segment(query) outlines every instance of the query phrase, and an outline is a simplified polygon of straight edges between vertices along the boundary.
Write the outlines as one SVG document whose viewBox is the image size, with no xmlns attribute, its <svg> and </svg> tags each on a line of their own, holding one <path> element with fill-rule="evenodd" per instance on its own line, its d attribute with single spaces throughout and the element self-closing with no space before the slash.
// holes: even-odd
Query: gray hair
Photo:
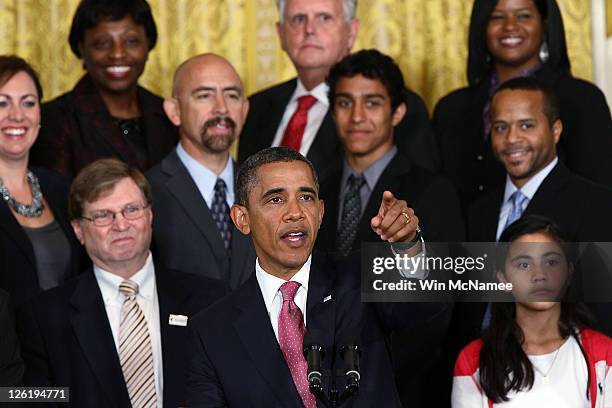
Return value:
<svg viewBox="0 0 612 408">
<path fill-rule="evenodd" d="M 342 2 L 344 19 L 348 22 L 354 19 L 356 15 L 357 0 L 341 0 Z M 284 22 L 285 15 L 284 17 L 285 8 L 287 0 L 276 0 L 276 4 L 279 11 L 279 18 L 281 23 L 285 23 Z"/>
</svg>

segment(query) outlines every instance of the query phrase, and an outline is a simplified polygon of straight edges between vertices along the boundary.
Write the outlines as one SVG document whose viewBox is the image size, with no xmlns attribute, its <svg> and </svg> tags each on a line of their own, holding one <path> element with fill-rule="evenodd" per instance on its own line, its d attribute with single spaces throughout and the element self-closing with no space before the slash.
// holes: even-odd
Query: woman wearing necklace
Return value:
<svg viewBox="0 0 612 408">
<path fill-rule="evenodd" d="M 80 272 L 80 263 L 84 254 L 70 227 L 66 216 L 68 187 L 63 179 L 46 170 L 28 167 L 29 151 L 36 139 L 40 128 L 40 102 L 42 91 L 37 74 L 27 62 L 15 56 L 0 56 L 0 286 L 11 294 L 15 305 L 19 306 L 43 290 L 56 286 L 69 277 Z"/>
<path fill-rule="evenodd" d="M 566 243 L 557 227 L 549 220 L 541 216 L 527 215 L 509 226 L 502 234 L 496 259 L 497 279 L 504 283 L 512 283 L 515 302 L 493 302 L 490 326 L 483 333 L 482 338 L 473 342 L 463 349 L 456 361 L 452 395 L 452 408 L 520 407 L 591 408 L 611 406 L 612 378 L 612 339 L 588 327 L 588 315 L 582 304 L 567 301 L 566 291 L 573 273 L 573 247 Z"/>
<path fill-rule="evenodd" d="M 573 172 L 599 183 L 612 187 L 612 161 L 608 159 L 612 153 L 612 122 L 609 108 L 602 92 L 594 84 L 572 77 L 568 55 L 562 17 L 556 0 L 474 0 L 469 30 L 467 75 L 470 86 L 453 91 L 438 102 L 433 117 L 434 130 L 439 143 L 443 174 L 447 175 L 458 188 L 464 207 L 505 181 L 503 168 L 492 155 L 490 141 L 489 97 L 502 82 L 517 76 L 534 76 L 555 90 L 560 103 L 563 134 L 557 146 L 560 160 Z"/>
<path fill-rule="evenodd" d="M 161 98 L 138 85 L 138 81 L 144 70 L 149 53 L 155 45 L 157 38 L 156 26 L 148 3 L 144 0 L 82 0 L 74 15 L 69 36 L 70 49 L 81 60 L 86 72 L 76 85 L 74 89 L 43 105 L 43 119 L 40 137 L 32 150 L 32 163 L 55 170 L 69 179 L 73 178 L 81 168 L 99 158 L 115 157 L 143 171 L 157 163 L 174 148 L 178 140 L 178 133 L 163 111 Z"/>
</svg>

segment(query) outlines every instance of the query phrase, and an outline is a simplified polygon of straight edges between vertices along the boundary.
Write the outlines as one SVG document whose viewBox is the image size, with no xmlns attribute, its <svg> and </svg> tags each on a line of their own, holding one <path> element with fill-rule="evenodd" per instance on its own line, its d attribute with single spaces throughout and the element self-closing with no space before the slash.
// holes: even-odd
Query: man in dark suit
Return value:
<svg viewBox="0 0 612 408">
<path fill-rule="evenodd" d="M 71 187 L 69 212 L 72 226 L 78 239 L 84 246 L 94 265 L 93 269 L 62 285 L 44 293 L 31 304 L 25 306 L 19 321 L 23 355 L 26 366 L 25 383 L 32 386 L 70 386 L 70 406 L 77 407 L 175 407 L 183 403 L 186 359 L 185 338 L 189 317 L 224 295 L 223 287 L 216 281 L 177 272 L 170 273 L 154 263 L 149 250 L 152 218 L 150 187 L 141 172 L 116 159 L 103 159 L 86 166 L 77 176 Z"/>
<path fill-rule="evenodd" d="M 612 204 L 612 191 L 572 173 L 557 157 L 556 146 L 562 135 L 563 125 L 560 119 L 558 102 L 553 90 L 535 78 L 516 78 L 505 83 L 493 94 L 491 106 L 491 141 L 494 155 L 506 170 L 506 184 L 471 204 L 468 219 L 468 237 L 472 242 L 495 242 L 507 226 L 524 214 L 542 215 L 554 221 L 572 242 L 612 242 L 612 218 L 608 215 Z M 451 349 L 455 355 L 470 341 L 479 336 L 485 314 L 486 305 L 479 303 L 466 303 L 455 307 L 451 330 L 453 334 Z M 612 332 L 609 303 L 602 303 L 591 307 L 598 321 L 598 328 L 608 333 Z M 588 275 L 582 275 L 584 281 L 579 283 L 592 286 Z M 588 272 L 594 276 L 595 269 Z"/>
<path fill-rule="evenodd" d="M 321 183 L 321 198 L 326 202 L 327 216 L 323 221 L 316 244 L 319 249 L 344 255 L 360 247 L 361 242 L 380 242 L 380 237 L 371 229 L 369 220 L 376 215 L 379 205 L 379 198 L 385 190 L 390 190 L 397 196 L 407 201 L 415 211 L 424 238 L 430 241 L 461 241 L 464 236 L 464 228 L 456 192 L 449 181 L 413 164 L 395 145 L 393 135 L 407 111 L 401 70 L 391 58 L 375 50 L 362 50 L 346 57 L 331 69 L 328 79 L 330 89 L 329 96 L 333 116 L 344 153 L 340 160 L 336 159 L 334 171 Z M 352 195 L 359 202 L 358 227 L 349 243 L 343 221 L 353 221 L 345 218 Z M 351 189 L 352 180 L 363 180 L 358 188 Z"/>
<path fill-rule="evenodd" d="M 176 148 L 147 174 L 152 187 L 155 210 L 153 225 L 154 244 L 153 249 L 156 259 L 168 268 L 223 281 L 228 289 L 234 290 L 250 276 L 255 258 L 255 253 L 250 237 L 239 234 L 229 218 L 229 210 L 234 200 L 234 164 L 229 152 L 230 147 L 242 128 L 249 104 L 244 95 L 242 82 L 232 65 L 222 57 L 212 54 L 202 54 L 185 61 L 176 71 L 173 88 L 173 96 L 164 100 L 164 108 L 171 121 L 179 127 L 180 141 Z"/>
<path fill-rule="evenodd" d="M 315 167 L 321 181 L 325 179 L 328 166 L 337 156 L 340 148 L 331 116 L 325 80 L 330 68 L 350 51 L 357 35 L 359 23 L 356 17 L 356 0 L 330 0 L 313 2 L 308 0 L 282 0 L 277 2 L 279 9 L 278 35 L 283 49 L 291 60 L 297 72 L 296 78 L 257 93 L 251 97 L 251 109 L 240 137 L 238 163 L 242 162 L 250 155 L 269 146 L 285 146 L 293 148 L 309 158 Z M 396 134 L 396 142 L 400 150 L 410 158 L 412 162 L 433 171 L 438 171 L 439 160 L 437 147 L 424 103 L 418 95 L 406 90 L 407 113 L 405 119 L 399 122 Z M 295 125 L 298 121 L 302 127 Z"/>
<path fill-rule="evenodd" d="M 255 272 L 246 284 L 197 317 L 192 324 L 193 340 L 192 360 L 188 378 L 186 402 L 188 407 L 228 406 L 233 407 L 270 407 L 277 406 L 314 408 L 318 405 L 308 387 L 306 362 L 302 354 L 302 340 L 305 325 L 309 332 L 317 333 L 325 351 L 323 368 L 334 371 L 344 368 L 338 351 L 347 333 L 361 332 L 361 383 L 359 393 L 351 398 L 349 407 L 400 407 L 384 339 L 384 330 L 393 327 L 394 319 L 381 319 L 373 314 L 373 307 L 360 302 L 358 268 L 334 267 L 323 255 L 311 252 L 323 215 L 323 202 L 319 199 L 317 178 L 313 167 L 302 155 L 288 148 L 268 148 L 253 155 L 241 166 L 237 177 L 236 202 L 232 208 L 232 219 L 242 233 L 252 235 L 257 254 Z M 385 192 L 378 215 L 371 220 L 371 225 L 392 242 L 405 243 L 416 238 L 416 221 L 411 221 L 414 214 L 404 201 L 398 200 L 389 192 Z M 410 309 L 399 315 L 404 322 L 420 323 L 445 309 L 442 305 L 405 304 Z M 329 391 L 330 379 L 324 378 L 324 389 Z"/>
<path fill-rule="evenodd" d="M 317 248 L 343 256 L 360 249 L 363 242 L 380 242 L 380 238 L 371 228 L 370 219 L 377 214 L 379 205 L 378 199 L 386 189 L 408 202 L 418 217 L 418 224 L 422 230 L 422 239 L 431 242 L 451 242 L 464 240 L 464 227 L 457 194 L 449 181 L 415 165 L 396 147 L 393 136 L 406 111 L 403 76 L 400 69 L 391 58 L 375 50 L 362 50 L 346 57 L 332 68 L 328 77 L 330 89 L 329 98 L 336 127 L 344 152 L 335 169 L 321 185 L 321 197 L 326 203 L 327 214 L 322 223 L 316 243 Z M 405 405 L 438 405 L 437 397 L 447 402 L 448 396 L 433 390 L 434 385 L 440 391 L 442 381 L 451 377 L 440 370 L 441 361 L 434 362 L 445 336 L 451 312 L 422 329 L 420 337 L 411 332 L 394 333 L 391 343 L 397 383 L 401 398 Z M 356 212 L 350 209 L 350 205 L 357 200 L 359 204 Z M 349 232 L 355 217 L 358 221 L 355 230 Z M 355 189 L 352 180 L 363 180 Z M 415 366 L 424 367 L 418 372 L 414 371 Z M 445 385 L 450 388 L 450 380 Z"/>
<path fill-rule="evenodd" d="M 470 209 L 468 227 L 469 238 L 473 241 L 496 241 L 506 226 L 523 213 L 545 215 L 555 221 L 570 239 L 578 242 L 612 241 L 612 219 L 609 215 L 609 210 L 612 205 L 612 190 L 584 179 L 570 172 L 557 158 L 556 146 L 562 135 L 563 125 L 560 119 L 557 100 L 552 90 L 535 78 L 517 78 L 502 85 L 493 96 L 491 111 L 491 138 L 493 153 L 506 170 L 506 184 L 472 204 Z"/>
</svg>

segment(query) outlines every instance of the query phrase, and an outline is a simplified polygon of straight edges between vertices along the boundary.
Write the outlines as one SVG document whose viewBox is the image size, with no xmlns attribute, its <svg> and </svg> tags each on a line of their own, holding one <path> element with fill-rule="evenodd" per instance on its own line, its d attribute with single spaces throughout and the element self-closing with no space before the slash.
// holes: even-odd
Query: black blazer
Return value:
<svg viewBox="0 0 612 408">
<path fill-rule="evenodd" d="M 192 358 L 187 387 L 186 407 L 303 407 L 273 330 L 255 274 L 243 286 L 212 307 L 196 316 L 192 325 Z M 318 253 L 314 253 L 311 266 L 306 310 L 307 330 L 317 329 L 321 334 L 326 352 L 322 367 L 340 369 L 343 365 L 333 346 L 342 334 L 357 328 L 361 331 L 362 351 L 360 360 L 361 368 L 361 386 L 359 394 L 342 407 L 401 407 L 391 371 L 391 365 L 384 341 L 384 333 L 399 326 L 420 325 L 446 308 L 442 305 L 408 303 L 401 305 L 404 309 L 396 315 L 390 309 L 374 311 L 371 304 L 361 303 L 359 283 L 349 271 L 357 269 L 335 266 Z M 329 378 L 325 382 L 325 389 L 329 391 Z"/>
<path fill-rule="evenodd" d="M 287 105 L 297 85 L 296 78 L 257 93 L 250 97 L 250 109 L 240 137 L 238 156 L 238 162 L 242 163 L 247 157 L 260 150 L 271 146 Z M 399 148 L 414 163 L 435 172 L 439 172 L 439 157 L 435 140 L 425 105 L 419 96 L 413 92 L 406 89 L 407 101 L 407 113 L 404 118 L 397 126 L 395 132 L 395 141 Z M 339 156 L 341 148 L 331 113 L 329 109 L 314 140 L 306 157 L 313 163 L 320 180 L 325 179 L 330 164 Z"/>
<path fill-rule="evenodd" d="M 0 199 L 0 287 L 9 292 L 17 309 L 40 292 L 38 278 L 36 262 L 33 247 L 27 235 L 15 218 L 4 201 Z M 43 195 L 67 238 L 70 245 L 71 272 L 69 276 L 75 276 L 83 270 L 90 264 L 84 251 L 74 235 L 72 228 L 69 223 L 67 213 L 68 186 L 64 179 L 49 171 L 41 168 L 32 168 L 33 173 L 38 177 Z"/>
<path fill-rule="evenodd" d="M 24 371 L 24 365 L 20 353 L 20 349 L 16 331 L 14 314 L 10 300 L 10 295 L 0 288 L 0 333 L 3 333 L 0 337 L 0 387 L 21 385 Z"/>
<path fill-rule="evenodd" d="M 157 260 L 171 269 L 224 281 L 228 289 L 235 289 L 248 279 L 255 263 L 255 253 L 251 238 L 239 232 L 230 220 L 232 231 L 231 257 L 227 256 L 223 241 L 219 233 L 210 211 L 188 171 L 179 158 L 175 149 L 165 159 L 147 173 L 153 191 L 153 250 Z"/>
<path fill-rule="evenodd" d="M 370 225 L 371 218 L 377 214 L 379 209 L 383 192 L 388 189 L 399 199 L 405 200 L 419 218 L 419 222 L 425 240 L 431 242 L 448 242 L 463 241 L 465 234 L 465 230 L 456 190 L 446 178 L 434 174 L 426 170 L 411 164 L 410 160 L 399 151 L 384 170 L 371 194 L 358 228 L 357 235 L 353 244 L 353 250 L 359 249 L 362 242 L 381 242 L 380 238 L 372 229 Z M 325 215 L 316 242 L 316 247 L 322 251 L 333 252 L 336 246 L 338 219 L 340 212 L 341 177 L 343 164 L 338 162 L 335 168 L 328 178 L 321 183 L 320 194 L 325 204 Z"/>
<path fill-rule="evenodd" d="M 478 85 L 464 88 L 454 91 L 440 100 L 434 110 L 433 125 L 440 151 L 442 166 L 442 173 L 450 178 L 458 189 L 466 211 L 471 202 L 503 184 L 505 172 L 502 165 L 494 158 L 489 141 L 485 142 L 483 134 L 483 109 L 488 99 L 489 83 L 488 77 Z M 535 76 L 556 91 L 559 101 L 563 131 L 557 147 L 560 158 L 572 172 L 599 183 L 612 187 L 612 162 L 609 157 L 612 152 L 612 122 L 609 108 L 602 92 L 594 85 L 561 72 L 556 72 L 546 65 Z"/>
<path fill-rule="evenodd" d="M 24 359 L 26 365 L 25 384 L 33 386 L 70 386 L 70 402 L 67 407 L 88 407 L 92 408 L 131 407 L 112 333 L 108 320 L 102 296 L 93 269 L 62 286 L 46 292 L 22 311 L 18 324 Z M 176 407 L 183 404 L 185 377 L 185 362 L 188 358 L 185 346 L 187 327 L 173 326 L 168 324 L 170 314 L 193 315 L 224 295 L 224 289 L 217 281 L 181 273 L 164 271 L 157 264 L 156 269 L 163 365 L 163 401 L 165 407 Z"/>
<path fill-rule="evenodd" d="M 90 77 L 86 74 L 76 85 L 74 89 L 42 105 L 42 120 L 40 134 L 32 149 L 30 158 L 32 163 L 55 170 L 69 179 L 74 178 L 80 169 L 97 159 L 109 157 L 115 157 L 144 171 L 157 163 L 168 154 L 178 141 L 178 130 L 167 118 L 162 107 L 163 99 L 138 86 L 138 100 L 142 113 L 143 131 L 146 138 L 146 162 L 139 161 L 134 150 L 127 142 L 120 127 L 116 124 Z"/>
</svg>

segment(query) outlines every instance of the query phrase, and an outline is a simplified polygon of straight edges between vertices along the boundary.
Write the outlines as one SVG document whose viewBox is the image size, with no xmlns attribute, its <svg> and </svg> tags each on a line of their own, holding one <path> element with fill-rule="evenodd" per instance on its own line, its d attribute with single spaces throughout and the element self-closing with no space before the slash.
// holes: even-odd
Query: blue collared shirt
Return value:
<svg viewBox="0 0 612 408">
<path fill-rule="evenodd" d="M 225 167 L 221 173 L 217 176 L 216 174 L 196 160 L 187 153 L 179 142 L 176 148 L 177 155 L 186 168 L 210 210 L 214 196 L 214 189 L 217 178 L 221 178 L 226 183 L 226 200 L 229 207 L 233 206 L 234 200 L 234 164 L 228 152 L 228 159 Z"/>
</svg>

